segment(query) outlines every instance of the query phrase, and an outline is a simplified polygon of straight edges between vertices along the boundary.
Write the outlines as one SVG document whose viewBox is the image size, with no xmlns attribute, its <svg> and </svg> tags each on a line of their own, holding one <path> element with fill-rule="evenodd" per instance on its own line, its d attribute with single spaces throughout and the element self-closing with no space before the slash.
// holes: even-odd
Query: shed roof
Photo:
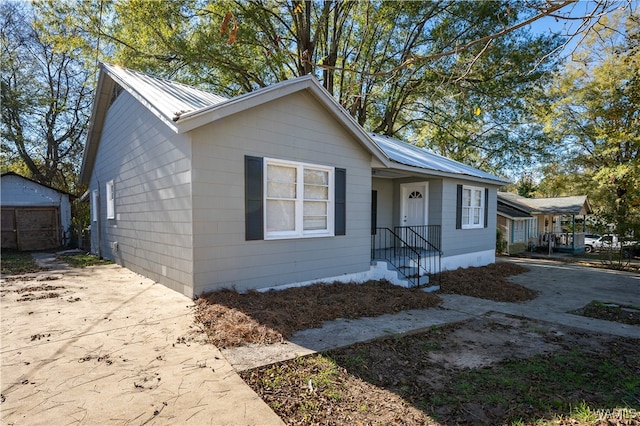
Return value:
<svg viewBox="0 0 640 426">
<path fill-rule="evenodd" d="M 80 178 L 82 183 L 88 183 L 89 175 L 92 170 L 106 112 L 117 84 L 133 96 L 177 133 L 187 132 L 219 119 L 301 90 L 306 90 L 322 104 L 385 168 L 398 169 L 411 172 L 427 172 L 443 176 L 465 177 L 472 180 L 498 185 L 505 184 L 506 180 L 393 138 L 367 133 L 351 116 L 320 84 L 314 76 L 308 75 L 281 82 L 234 98 L 229 99 L 183 84 L 150 76 L 139 72 L 108 64 L 101 64 L 100 73 Z"/>
<path fill-rule="evenodd" d="M 504 192 L 498 192 L 498 201 L 514 206 L 518 208 L 528 210 L 532 214 L 569 215 L 583 215 L 593 213 L 586 195 L 576 196 L 537 198 L 527 198 L 516 194 Z"/>
<path fill-rule="evenodd" d="M 78 197 L 74 195 L 65 191 L 52 187 L 52 186 L 41 183 L 34 180 L 26 177 L 14 172 L 5 172 L 0 175 L 0 179 L 1 178 L 12 176 L 28 181 L 41 186 L 58 192 L 62 194 L 68 195 L 71 199 L 74 199 Z"/>
</svg>

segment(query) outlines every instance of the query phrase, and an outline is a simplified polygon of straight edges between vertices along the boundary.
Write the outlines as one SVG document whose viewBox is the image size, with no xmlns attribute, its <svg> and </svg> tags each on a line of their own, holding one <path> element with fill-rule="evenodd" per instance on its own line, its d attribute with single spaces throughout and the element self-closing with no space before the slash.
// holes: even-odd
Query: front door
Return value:
<svg viewBox="0 0 640 426">
<path fill-rule="evenodd" d="M 428 182 L 421 182 L 419 183 L 405 184 L 401 185 L 401 194 L 402 198 L 400 220 L 400 226 L 403 227 L 427 225 L 427 221 L 428 191 Z M 411 245 L 410 237 L 414 234 L 403 229 L 401 237 Z"/>
</svg>

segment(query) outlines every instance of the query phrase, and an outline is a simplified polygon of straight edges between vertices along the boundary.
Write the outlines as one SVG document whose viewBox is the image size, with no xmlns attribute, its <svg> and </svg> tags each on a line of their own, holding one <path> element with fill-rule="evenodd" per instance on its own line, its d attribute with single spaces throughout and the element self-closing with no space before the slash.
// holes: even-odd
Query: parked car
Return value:
<svg viewBox="0 0 640 426">
<path fill-rule="evenodd" d="M 607 249 L 620 249 L 620 244 L 618 238 L 616 235 L 607 234 L 600 237 L 594 243 L 594 249 L 598 250 Z"/>
<path fill-rule="evenodd" d="M 621 242 L 617 235 L 612 235 L 608 234 L 602 236 L 593 242 L 592 250 L 618 250 L 622 249 L 626 257 L 634 256 L 640 253 L 640 243 L 637 241 L 625 238 Z M 585 245 L 585 252 L 586 248 L 586 242 Z"/>
<path fill-rule="evenodd" d="M 585 234 L 584 241 L 585 251 L 586 253 L 590 253 L 594 251 L 595 246 L 595 242 L 601 238 L 601 234 Z"/>
</svg>

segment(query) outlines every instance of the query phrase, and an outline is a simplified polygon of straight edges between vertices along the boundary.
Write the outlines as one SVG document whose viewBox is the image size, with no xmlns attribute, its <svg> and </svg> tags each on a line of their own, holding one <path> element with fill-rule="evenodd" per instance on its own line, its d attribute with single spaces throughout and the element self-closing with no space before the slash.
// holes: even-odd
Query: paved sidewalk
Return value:
<svg viewBox="0 0 640 426">
<path fill-rule="evenodd" d="M 0 422 L 4 425 L 125 425 L 282 425 L 282 421 L 242 380 L 215 347 L 195 340 L 190 328 L 193 323 L 192 300 L 117 265 L 75 269 L 51 261 L 51 254 L 41 260 L 56 270 L 30 276 L 28 281 L 16 280 L 12 276 L 1 280 L 1 343 L 0 347 L 1 377 Z"/>
</svg>

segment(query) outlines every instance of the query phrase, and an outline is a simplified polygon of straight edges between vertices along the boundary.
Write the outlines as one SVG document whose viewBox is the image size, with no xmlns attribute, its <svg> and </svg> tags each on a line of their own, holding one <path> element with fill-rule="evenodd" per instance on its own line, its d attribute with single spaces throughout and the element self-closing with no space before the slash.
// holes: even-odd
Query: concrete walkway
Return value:
<svg viewBox="0 0 640 426">
<path fill-rule="evenodd" d="M 410 332 L 446 323 L 460 321 L 494 312 L 517 315 L 579 328 L 592 332 L 640 338 L 640 327 L 587 318 L 567 313 L 594 300 L 640 306 L 640 275 L 598 269 L 538 259 L 509 260 L 526 266 L 531 270 L 511 279 L 539 292 L 537 299 L 524 303 L 502 303 L 455 295 L 440 295 L 444 301 L 439 308 L 405 312 L 373 318 L 328 322 L 322 328 L 299 332 L 287 344 L 219 350 L 201 342 L 201 335 L 193 331 L 193 301 L 115 264 L 78 270 L 55 262 L 49 254 L 38 260 L 53 270 L 43 274 L 34 274 L 24 279 L 2 279 L 0 360 L 2 365 L 0 414 L 3 425 L 29 424 L 134 424 L 139 425 L 190 424 L 276 425 L 283 423 L 258 396 L 242 381 L 235 371 L 393 334 Z"/>
<path fill-rule="evenodd" d="M 38 261 L 54 269 L 42 274 L 31 274 L 27 278 L 3 277 L 1 284 L 1 342 L 0 351 L 1 373 L 0 423 L 4 425 L 208 425 L 283 425 L 282 421 L 242 380 L 214 346 L 201 343 L 193 332 L 193 300 L 117 265 L 111 265 L 82 269 L 69 268 L 46 255 L 39 255 Z"/>
</svg>

